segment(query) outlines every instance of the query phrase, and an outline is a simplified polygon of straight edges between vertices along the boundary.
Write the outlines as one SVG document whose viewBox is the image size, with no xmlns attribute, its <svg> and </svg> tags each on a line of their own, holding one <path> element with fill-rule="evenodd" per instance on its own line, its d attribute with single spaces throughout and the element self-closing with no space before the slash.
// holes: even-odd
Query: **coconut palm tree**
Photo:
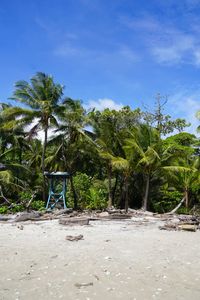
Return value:
<svg viewBox="0 0 200 300">
<path fill-rule="evenodd" d="M 163 167 L 164 170 L 167 171 L 167 174 L 169 178 L 169 181 L 179 189 L 183 190 L 183 198 L 185 202 L 185 206 L 188 210 L 190 201 L 189 196 L 191 190 L 193 186 L 198 185 L 200 185 L 200 158 L 198 157 L 194 157 L 196 158 L 193 158 L 189 161 L 185 161 L 184 165 L 179 165 L 177 161 L 177 165 Z"/>
<path fill-rule="evenodd" d="M 11 99 L 26 105 L 23 107 L 10 107 L 6 109 L 4 114 L 6 115 L 8 119 L 15 118 L 15 122 L 22 124 L 25 126 L 29 125 L 29 136 L 32 136 L 41 130 L 44 132 L 44 136 L 42 156 L 42 173 L 44 173 L 45 167 L 45 157 L 48 138 L 48 131 L 51 126 L 56 127 L 58 126 L 58 121 L 57 116 L 62 113 L 61 100 L 63 93 L 63 86 L 54 82 L 53 77 L 41 72 L 39 72 L 30 79 L 30 83 L 26 81 L 20 81 L 16 82 L 15 86 L 15 90 Z M 45 190 L 45 181 L 44 183 L 44 192 Z M 44 196 L 45 199 L 45 193 Z"/>
<path fill-rule="evenodd" d="M 133 130 L 129 132 L 129 138 L 125 140 L 125 144 L 124 149 L 127 157 L 130 157 L 132 161 L 132 166 L 134 163 L 134 167 L 137 172 L 142 173 L 145 181 L 145 191 L 143 197 L 143 203 L 142 208 L 147 211 L 149 203 L 149 198 L 150 182 L 153 175 L 161 166 L 161 159 L 160 155 L 161 145 L 160 146 L 161 141 L 159 133 L 156 129 L 149 126 L 145 124 L 141 124 L 141 125 L 137 127 Z"/>
<path fill-rule="evenodd" d="M 66 98 L 63 102 L 64 109 L 63 110 L 63 114 L 60 120 L 59 127 L 55 131 L 55 136 L 52 137 L 48 144 L 50 146 L 49 149 L 48 156 L 45 161 L 47 166 L 51 169 L 62 171 L 67 171 L 72 174 L 82 167 L 85 161 L 89 162 L 85 155 L 91 156 L 89 154 L 93 151 L 92 149 L 95 145 L 91 138 L 92 133 L 88 131 L 85 127 L 87 124 L 87 117 L 86 112 L 83 107 L 80 100 L 74 100 L 70 98 Z M 74 190 L 73 178 L 71 175 L 70 177 L 71 186 L 74 197 L 74 208 L 77 208 L 77 198 L 75 188 Z"/>
<path fill-rule="evenodd" d="M 108 180 L 108 207 L 112 207 L 114 203 L 114 195 L 112 192 L 112 188 L 113 166 L 114 158 L 119 157 L 123 155 L 123 151 L 120 140 L 118 132 L 122 130 L 121 126 L 124 126 L 124 122 L 122 122 L 122 113 L 112 110 L 106 109 L 102 112 L 98 111 L 93 111 L 90 115 L 90 120 L 93 127 L 94 133 L 94 138 L 99 157 L 104 163 L 106 167 L 106 169 Z M 118 166 L 115 166 L 115 169 L 118 170 Z M 117 183 L 117 176 L 115 180 Z"/>
</svg>

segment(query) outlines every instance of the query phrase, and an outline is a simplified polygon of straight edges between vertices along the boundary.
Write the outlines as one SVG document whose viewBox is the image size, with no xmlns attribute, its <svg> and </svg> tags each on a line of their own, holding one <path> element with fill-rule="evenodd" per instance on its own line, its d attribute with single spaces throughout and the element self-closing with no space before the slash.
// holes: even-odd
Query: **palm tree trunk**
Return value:
<svg viewBox="0 0 200 300">
<path fill-rule="evenodd" d="M 188 210 L 189 206 L 189 192 L 187 188 L 185 190 L 185 206 Z"/>
<path fill-rule="evenodd" d="M 108 198 L 109 196 L 108 201 L 108 208 L 111 208 L 112 206 L 112 167 L 110 163 L 108 166 Z"/>
<path fill-rule="evenodd" d="M 46 189 L 45 178 L 44 174 L 45 168 L 45 157 L 47 144 L 48 132 L 48 126 L 45 126 L 44 131 L 44 141 L 43 145 L 42 158 L 42 166 L 43 182 L 43 201 L 46 201 Z"/>
<path fill-rule="evenodd" d="M 143 208 L 145 212 L 148 208 L 148 204 L 149 190 L 150 179 L 150 175 L 148 173 L 147 176 L 146 183 L 145 194 L 143 200 Z"/>
<path fill-rule="evenodd" d="M 128 212 L 128 176 L 126 176 L 125 179 L 125 211 Z"/>
<path fill-rule="evenodd" d="M 115 195 L 118 183 L 119 175 L 119 173 L 116 174 L 115 182 L 112 194 L 112 203 L 114 206 L 115 202 Z"/>
<path fill-rule="evenodd" d="M 74 185 L 73 178 L 74 177 L 70 176 L 70 180 L 71 186 L 72 191 L 74 200 L 74 209 L 77 210 L 78 206 L 78 200 L 76 192 Z"/>
</svg>

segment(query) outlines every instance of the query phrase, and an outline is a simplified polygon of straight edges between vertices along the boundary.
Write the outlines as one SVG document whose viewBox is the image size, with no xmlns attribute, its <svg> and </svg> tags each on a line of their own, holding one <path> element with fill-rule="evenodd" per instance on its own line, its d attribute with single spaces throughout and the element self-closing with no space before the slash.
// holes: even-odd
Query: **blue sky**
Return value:
<svg viewBox="0 0 200 300">
<path fill-rule="evenodd" d="M 175 117 L 184 117 L 192 122 L 191 133 L 199 125 L 194 113 L 200 108 L 200 0 L 82 0 L 1 0 L 0 5 L 0 98 L 2 102 L 12 95 L 14 81 L 21 79 L 27 80 L 39 70 L 53 75 L 56 81 L 66 86 L 65 91 L 66 95 L 76 99 L 82 99 L 86 107 L 95 106 L 100 109 L 105 107 L 118 108 L 122 105 L 129 105 L 133 108 L 146 106 L 153 108 L 157 91 L 169 97 L 165 111 Z"/>
</svg>

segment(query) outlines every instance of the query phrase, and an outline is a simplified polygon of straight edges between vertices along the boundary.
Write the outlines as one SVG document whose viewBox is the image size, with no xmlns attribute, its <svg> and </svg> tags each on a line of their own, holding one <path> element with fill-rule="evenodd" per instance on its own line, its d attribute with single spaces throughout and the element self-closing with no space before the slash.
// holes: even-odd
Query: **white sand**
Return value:
<svg viewBox="0 0 200 300">
<path fill-rule="evenodd" d="M 165 300 L 200 300 L 200 232 L 174 232 L 162 231 L 158 229 L 158 223 L 138 226 L 132 221 L 101 221 L 91 222 L 91 226 L 79 226 L 69 227 L 58 224 L 58 220 L 33 223 L 24 221 L 24 230 L 19 229 L 20 224 L 0 223 L 0 300 L 44 300 L 49 299 L 84 300 L 105 300 L 109 299 L 138 300 L 160 299 Z M 84 239 L 77 242 L 70 242 L 65 239 L 66 235 L 77 235 L 83 233 Z M 91 284 L 79 288 L 77 284 Z"/>
</svg>

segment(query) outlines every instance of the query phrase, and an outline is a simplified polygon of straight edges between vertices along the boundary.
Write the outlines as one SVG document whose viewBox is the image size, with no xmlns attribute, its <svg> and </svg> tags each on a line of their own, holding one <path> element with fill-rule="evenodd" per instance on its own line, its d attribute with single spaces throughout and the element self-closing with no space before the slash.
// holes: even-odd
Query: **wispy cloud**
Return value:
<svg viewBox="0 0 200 300">
<path fill-rule="evenodd" d="M 102 98 L 104 99 L 92 100 L 88 101 L 88 102 L 85 106 L 86 109 L 94 109 L 94 108 L 101 111 L 107 108 L 111 109 L 112 110 L 120 110 L 124 105 L 113 100 L 108 98 Z"/>
<path fill-rule="evenodd" d="M 65 43 L 62 44 L 58 46 L 53 50 L 53 54 L 56 56 L 61 57 L 83 56 L 89 55 L 89 51 L 87 49 L 81 48 L 77 46 L 75 46 L 70 43 L 65 42 Z"/>
<path fill-rule="evenodd" d="M 132 18 L 128 16 L 120 16 L 120 23 L 124 24 L 125 25 L 131 29 L 138 30 L 136 29 L 151 31 L 159 30 L 160 28 L 160 23 L 152 16 L 145 14 L 138 18 Z"/>
<path fill-rule="evenodd" d="M 189 132 L 197 135 L 197 131 L 196 130 L 199 125 L 199 121 L 196 116 L 196 112 L 200 110 L 200 90 L 193 93 L 190 91 L 183 91 L 175 94 L 169 99 L 169 103 L 168 103 L 171 107 L 171 114 L 175 117 L 180 117 L 185 118 L 187 122 L 191 123 L 191 126 L 186 130 Z"/>
<path fill-rule="evenodd" d="M 62 58 L 82 59 L 88 63 L 94 64 L 97 63 L 102 65 L 113 65 L 127 63 L 136 63 L 140 61 L 140 57 L 136 51 L 130 47 L 126 45 L 113 45 L 113 47 L 109 49 L 100 49 L 89 47 L 83 47 L 77 43 L 73 43 L 70 41 L 68 41 L 56 46 L 56 47 L 53 51 L 53 55 Z"/>
<path fill-rule="evenodd" d="M 146 48 L 150 54 L 157 63 L 164 64 L 173 65 L 182 63 L 194 65 L 198 67 L 200 66 L 200 43 L 199 32 L 197 32 L 198 27 L 195 24 L 194 20 L 187 20 L 190 25 L 185 29 L 180 29 L 176 23 L 169 19 L 160 21 L 154 15 L 144 14 L 139 18 L 121 17 L 120 22 L 127 27 L 132 30 L 136 33 L 141 35 Z M 188 4 L 196 4 L 200 4 L 200 0 L 187 0 Z"/>
<path fill-rule="evenodd" d="M 199 47 L 198 43 L 195 36 L 190 34 L 186 34 L 175 29 L 168 29 L 163 32 L 163 36 L 153 42 L 151 46 L 150 50 L 154 57 L 156 61 L 160 63 L 173 64 L 181 63 L 181 62 L 194 64 L 199 66 L 199 59 L 197 59 L 197 54 Z"/>
</svg>

